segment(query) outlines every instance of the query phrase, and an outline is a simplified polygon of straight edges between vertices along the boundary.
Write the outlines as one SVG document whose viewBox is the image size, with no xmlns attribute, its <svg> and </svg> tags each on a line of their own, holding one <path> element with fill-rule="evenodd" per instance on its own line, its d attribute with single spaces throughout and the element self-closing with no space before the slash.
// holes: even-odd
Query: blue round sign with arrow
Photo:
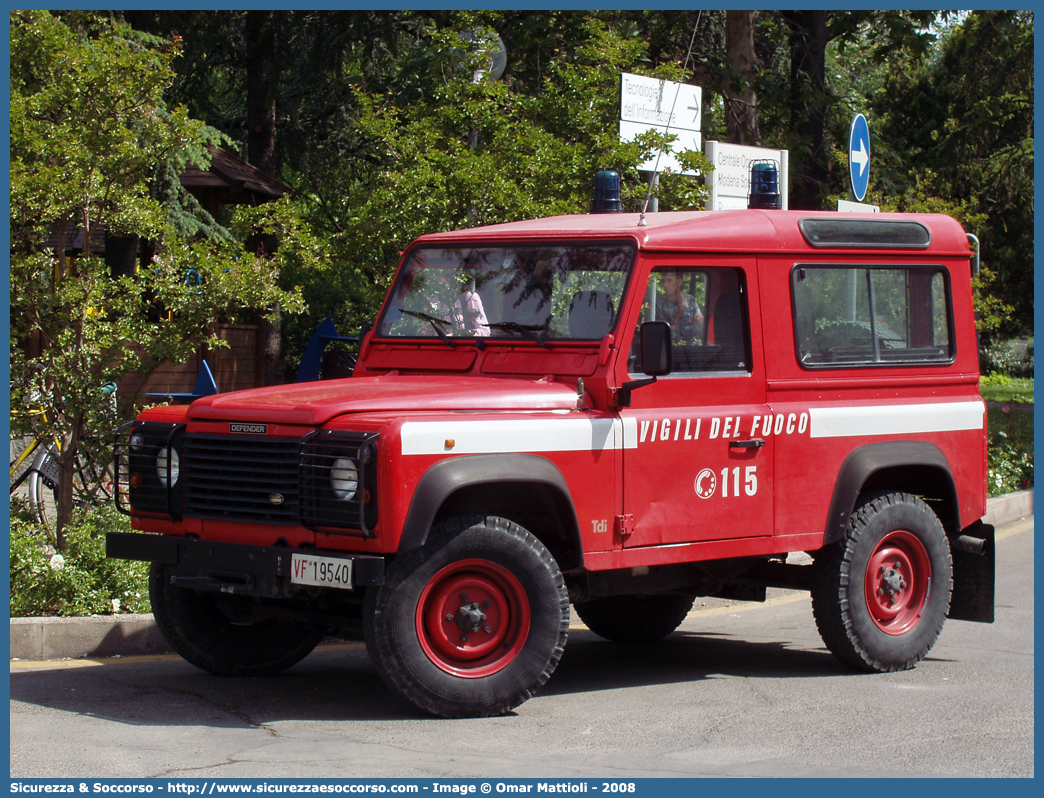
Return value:
<svg viewBox="0 0 1044 798">
<path fill-rule="evenodd" d="M 868 189 L 870 166 L 870 137 L 868 124 L 863 114 L 857 114 L 851 124 L 849 143 L 849 167 L 851 187 L 855 200 L 861 202 L 864 198 Z"/>
</svg>

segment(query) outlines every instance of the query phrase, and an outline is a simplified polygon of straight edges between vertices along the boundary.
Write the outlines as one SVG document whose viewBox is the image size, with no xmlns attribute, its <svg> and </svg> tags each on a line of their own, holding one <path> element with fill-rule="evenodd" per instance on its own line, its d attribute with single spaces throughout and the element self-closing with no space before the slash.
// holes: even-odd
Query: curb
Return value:
<svg viewBox="0 0 1044 798">
<path fill-rule="evenodd" d="M 985 523 L 1000 526 L 1034 514 L 1034 490 L 1032 489 L 1020 491 L 988 499 L 986 513 L 983 519 Z"/>
<path fill-rule="evenodd" d="M 143 615 L 94 616 L 82 618 L 47 617 L 29 618 L 10 618 L 10 659 L 34 661 L 78 658 L 138 656 L 173 653 L 160 633 L 151 614 Z M 1032 515 L 1034 510 L 1033 489 L 988 499 L 985 523 L 1001 526 Z"/>
<path fill-rule="evenodd" d="M 130 656 L 173 652 L 160 633 L 151 614 L 110 616 L 10 618 L 10 659 L 34 661 L 73 658 Z"/>
</svg>

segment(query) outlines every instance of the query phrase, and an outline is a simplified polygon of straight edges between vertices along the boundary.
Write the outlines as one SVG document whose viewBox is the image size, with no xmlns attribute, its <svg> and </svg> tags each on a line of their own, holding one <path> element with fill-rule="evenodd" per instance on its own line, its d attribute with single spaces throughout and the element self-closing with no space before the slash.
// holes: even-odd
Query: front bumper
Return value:
<svg viewBox="0 0 1044 798">
<path fill-rule="evenodd" d="M 331 590 L 335 588 L 312 588 L 291 583 L 291 562 L 294 549 L 221 542 L 175 536 L 139 533 L 106 533 L 106 553 L 109 558 L 148 561 L 165 565 L 173 583 L 178 586 L 198 590 L 275 599 L 288 599 L 317 590 Z M 378 556 L 309 549 L 308 554 L 352 561 L 352 588 L 358 588 L 383 585 L 385 558 Z"/>
</svg>

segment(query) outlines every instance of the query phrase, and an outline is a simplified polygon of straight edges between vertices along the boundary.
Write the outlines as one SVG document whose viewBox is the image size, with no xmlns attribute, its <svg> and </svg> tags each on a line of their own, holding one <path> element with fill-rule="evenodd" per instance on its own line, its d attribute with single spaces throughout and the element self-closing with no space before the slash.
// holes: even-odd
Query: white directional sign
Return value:
<svg viewBox="0 0 1044 798">
<path fill-rule="evenodd" d="M 750 189 L 750 164 L 755 161 L 768 160 L 775 162 L 779 169 L 782 209 L 788 209 L 789 163 L 789 151 L 777 150 L 707 141 L 705 155 L 713 163 L 714 171 L 709 175 L 708 186 L 711 190 L 707 210 L 729 210 L 746 208 Z"/>
<path fill-rule="evenodd" d="M 701 131 L 702 93 L 701 87 L 626 73 L 621 74 L 620 131 L 621 140 L 630 141 L 640 134 L 652 130 L 662 135 L 666 133 L 676 138 L 660 156 L 658 166 L 656 154 L 638 168 L 645 171 L 669 169 L 678 172 L 683 171 L 674 153 L 686 150 L 700 151 L 702 147 Z"/>
</svg>

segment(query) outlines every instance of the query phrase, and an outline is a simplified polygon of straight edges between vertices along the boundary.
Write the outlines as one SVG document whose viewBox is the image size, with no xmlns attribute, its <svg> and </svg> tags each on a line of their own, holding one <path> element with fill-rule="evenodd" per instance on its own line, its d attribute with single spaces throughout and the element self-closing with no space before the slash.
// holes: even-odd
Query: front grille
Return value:
<svg viewBox="0 0 1044 798">
<path fill-rule="evenodd" d="M 185 434 L 181 459 L 183 513 L 188 516 L 283 524 L 299 523 L 298 453 L 300 439 L 239 436 L 234 437 L 208 434 Z"/>
<path fill-rule="evenodd" d="M 370 537 L 377 521 L 376 482 L 376 434 L 320 430 L 301 438 L 187 433 L 183 425 L 134 422 L 117 432 L 116 456 L 120 488 L 116 501 L 122 511 L 139 516 L 193 517 L 271 524 L 301 525 L 316 531 Z M 345 490 L 348 474 L 354 474 L 354 490 Z M 177 455 L 173 460 L 165 453 L 172 451 Z"/>
</svg>

